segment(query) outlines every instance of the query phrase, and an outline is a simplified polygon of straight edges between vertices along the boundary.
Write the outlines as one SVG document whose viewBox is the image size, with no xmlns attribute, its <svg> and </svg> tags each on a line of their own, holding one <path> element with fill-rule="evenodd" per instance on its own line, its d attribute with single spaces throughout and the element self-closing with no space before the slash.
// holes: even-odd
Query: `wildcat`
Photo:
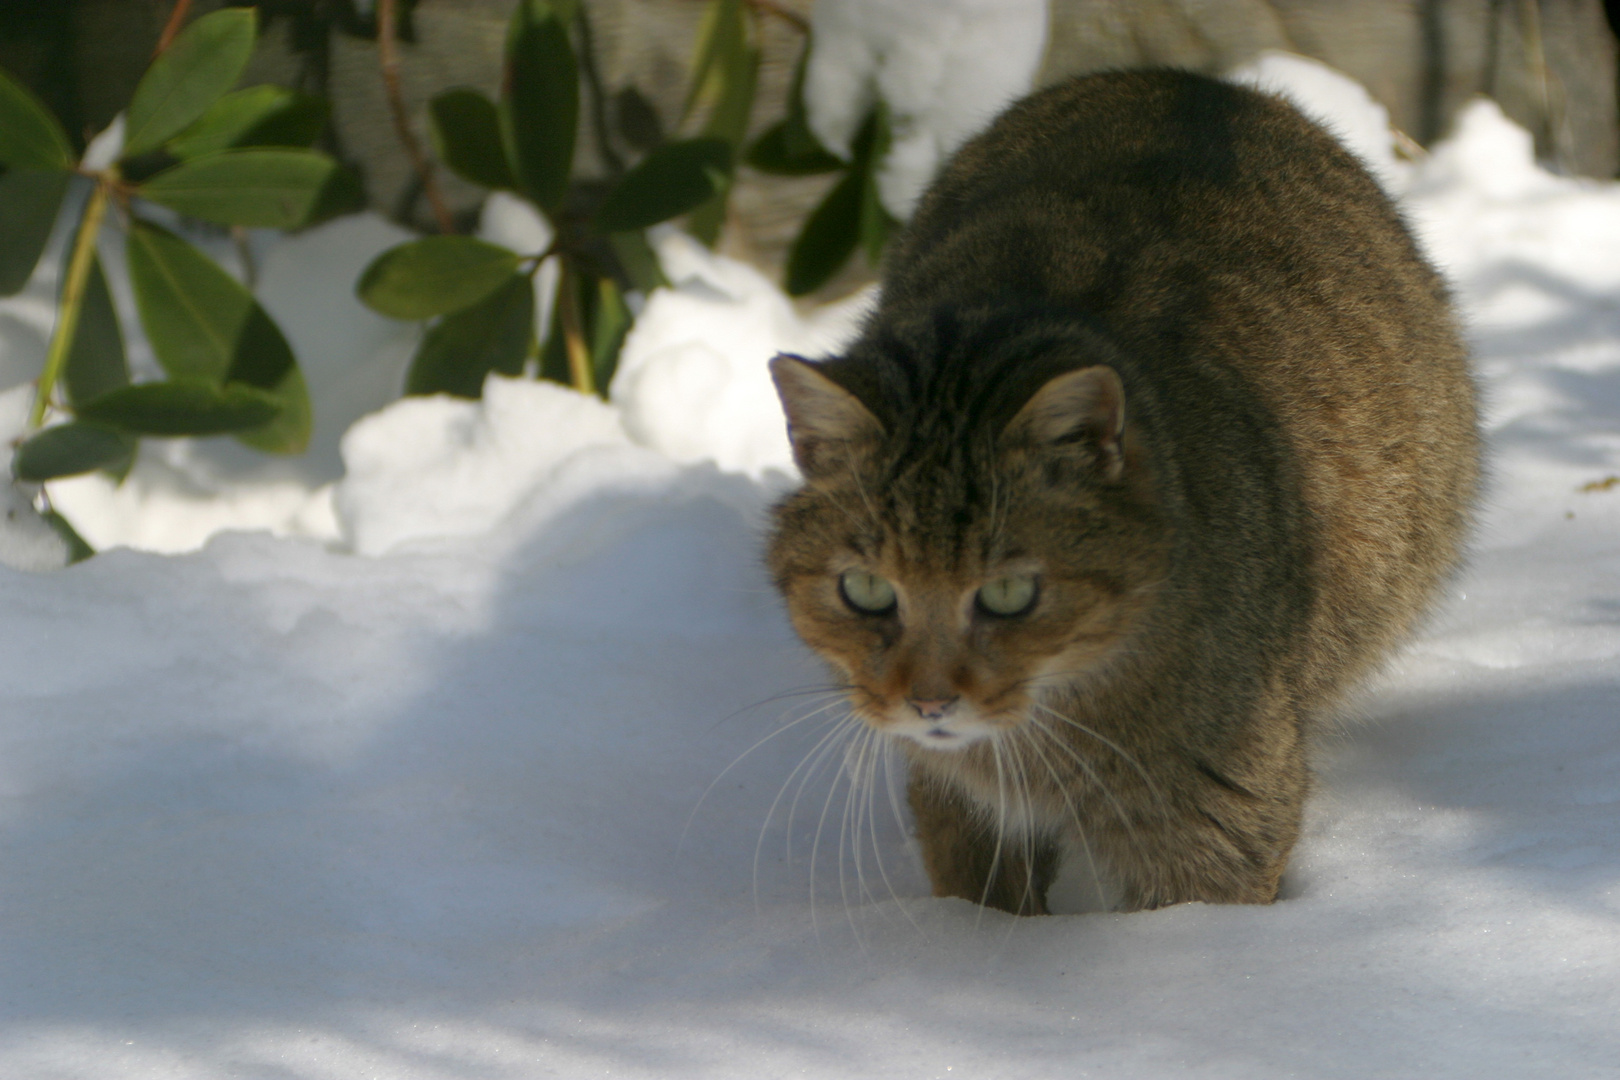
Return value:
<svg viewBox="0 0 1620 1080">
<path fill-rule="evenodd" d="M 842 678 L 854 713 L 905 751 L 908 799 L 933 892 L 1024 914 L 1041 914 L 1064 847 L 1084 850 L 1104 868 L 1123 910 L 1190 902 L 1272 903 L 1301 824 L 1310 734 L 1415 626 L 1460 559 L 1480 470 L 1474 387 L 1443 284 L 1421 256 L 1389 200 L 1353 156 L 1282 100 L 1189 73 L 1142 71 L 1087 76 L 1025 98 L 959 151 L 930 188 L 885 266 L 881 303 L 845 354 L 816 363 L 783 354 L 771 362 L 803 486 L 776 506 L 767 559 L 797 632 Z"/>
</svg>

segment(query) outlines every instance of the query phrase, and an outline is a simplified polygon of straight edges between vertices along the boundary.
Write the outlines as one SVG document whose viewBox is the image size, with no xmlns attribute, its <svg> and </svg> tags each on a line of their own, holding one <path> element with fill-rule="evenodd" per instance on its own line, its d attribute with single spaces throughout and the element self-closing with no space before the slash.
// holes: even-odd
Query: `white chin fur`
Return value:
<svg viewBox="0 0 1620 1080">
<path fill-rule="evenodd" d="M 953 751 L 963 749 L 990 736 L 994 731 L 980 720 L 969 718 L 947 718 L 939 720 L 912 718 L 894 722 L 885 728 L 886 733 L 893 736 L 907 738 L 924 748 L 937 751 Z"/>
</svg>

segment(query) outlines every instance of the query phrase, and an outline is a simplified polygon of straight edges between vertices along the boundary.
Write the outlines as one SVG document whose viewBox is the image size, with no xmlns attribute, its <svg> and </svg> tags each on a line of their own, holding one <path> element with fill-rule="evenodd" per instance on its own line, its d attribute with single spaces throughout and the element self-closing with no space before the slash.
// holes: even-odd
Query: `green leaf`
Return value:
<svg viewBox="0 0 1620 1080">
<path fill-rule="evenodd" d="M 422 319 L 464 308 L 484 298 L 507 281 L 524 257 L 503 247 L 469 237 L 436 236 L 399 245 L 382 253 L 367 267 L 356 286 L 360 299 L 379 313 L 401 319 Z"/>
<path fill-rule="evenodd" d="M 430 103 L 431 129 L 436 153 L 450 169 L 469 181 L 491 189 L 510 190 L 516 187 L 503 145 L 499 111 L 494 103 L 476 89 L 462 87 L 449 90 L 435 97 Z"/>
<path fill-rule="evenodd" d="M 720 97 L 705 123 L 705 134 L 724 139 L 731 150 L 731 161 L 734 162 L 743 141 L 751 114 L 759 64 L 759 51 L 746 46 L 725 61 L 725 76 Z M 724 223 L 732 175 L 729 168 L 722 185 L 712 198 L 692 212 L 687 224 L 690 233 L 711 248 L 717 241 Z"/>
<path fill-rule="evenodd" d="M 846 163 L 816 144 L 807 152 L 794 153 L 789 120 L 784 119 L 766 131 L 749 149 L 745 161 L 754 168 L 771 175 L 795 176 L 812 175 L 832 172 L 845 167 Z"/>
<path fill-rule="evenodd" d="M 646 294 L 659 287 L 666 287 L 670 284 L 655 253 L 641 230 L 609 233 L 608 240 L 620 267 L 632 288 Z"/>
<path fill-rule="evenodd" d="M 579 86 L 575 59 L 564 21 L 543 0 L 522 0 L 514 12 L 508 42 L 506 89 L 499 110 L 505 153 L 524 191 L 545 211 L 554 212 L 564 199 L 573 158 L 579 106 Z"/>
<path fill-rule="evenodd" d="M 306 383 L 299 369 L 294 365 L 269 392 L 279 407 L 279 412 L 272 420 L 260 426 L 233 432 L 238 441 L 262 452 L 290 455 L 302 453 L 307 449 L 313 428 L 313 411 Z M 227 387 L 241 384 L 228 381 Z"/>
<path fill-rule="evenodd" d="M 223 382 L 231 369 L 252 309 L 258 306 L 246 288 L 204 254 L 163 228 L 136 218 L 131 221 L 126 250 L 130 280 L 143 327 L 160 364 L 173 379 L 192 378 Z"/>
<path fill-rule="evenodd" d="M 310 226 L 324 222 L 332 218 L 364 210 L 367 204 L 363 184 L 355 171 L 340 163 L 323 186 L 304 226 Z"/>
<path fill-rule="evenodd" d="M 699 100 L 713 101 L 703 127 L 703 135 L 723 139 L 732 150 L 723 185 L 704 203 L 694 209 L 686 223 L 689 232 L 710 247 L 717 241 L 725 220 L 732 165 L 739 154 L 752 112 L 760 59 L 759 49 L 750 42 L 749 20 L 739 0 L 713 0 L 700 35 L 700 47 L 687 102 L 687 114 Z"/>
<path fill-rule="evenodd" d="M 887 107 L 879 102 L 870 121 L 871 133 L 867 143 L 857 148 L 857 169 L 866 177 L 863 187 L 859 231 L 860 239 L 869 265 L 876 267 L 895 223 L 882 203 L 876 180 L 878 168 L 888 153 L 891 141 Z"/>
<path fill-rule="evenodd" d="M 808 34 L 796 65 L 789 94 L 788 110 L 782 135 L 783 151 L 789 159 L 795 160 L 814 156 L 817 152 L 829 154 L 809 127 L 807 109 L 804 96 L 804 85 L 807 75 L 808 63 L 812 53 L 813 40 Z"/>
<path fill-rule="evenodd" d="M 258 391 L 274 406 L 262 429 L 238 434 L 242 442 L 268 452 L 299 453 L 306 447 L 313 424 L 307 390 L 290 347 L 281 331 L 249 291 L 204 254 L 160 227 L 133 218 L 127 245 L 130 277 L 143 327 L 162 367 L 175 379 L 239 386 Z"/>
<path fill-rule="evenodd" d="M 73 166 L 75 157 L 63 128 L 46 106 L 28 89 L 0 69 L 0 163 L 16 169 L 70 170 Z"/>
<path fill-rule="evenodd" d="M 12 471 L 17 480 L 40 482 L 102 469 L 115 469 L 127 462 L 133 451 L 133 440 L 127 433 L 98 424 L 75 421 L 41 430 L 18 447 L 12 461 Z"/>
<path fill-rule="evenodd" d="M 723 139 L 699 138 L 670 143 L 649 154 L 618 183 L 593 217 L 593 227 L 597 232 L 610 233 L 643 228 L 689 211 L 712 197 L 726 185 L 731 163 L 731 148 Z"/>
<path fill-rule="evenodd" d="M 702 131 L 706 135 L 723 139 L 734 148 L 741 148 L 752 113 L 760 60 L 759 50 L 748 45 L 745 38 L 739 36 L 734 50 L 722 56 L 720 92 L 706 120 Z"/>
<path fill-rule="evenodd" d="M 699 28 L 687 97 L 683 104 L 681 118 L 683 122 L 690 117 L 694 108 L 703 98 L 718 96 L 724 76 L 725 60 L 747 46 L 747 30 L 740 0 L 710 0 Z"/>
<path fill-rule="evenodd" d="M 729 182 L 725 187 L 691 213 L 686 223 L 687 232 L 706 246 L 713 247 L 717 241 L 725 222 L 727 197 L 729 193 Z"/>
<path fill-rule="evenodd" d="M 790 296 L 801 296 L 814 291 L 829 280 L 847 261 L 859 241 L 865 177 L 852 169 L 833 188 L 809 218 L 791 247 L 786 268 L 786 290 Z"/>
<path fill-rule="evenodd" d="M 618 287 L 610 277 L 598 279 L 596 300 L 591 315 L 591 349 L 594 380 L 599 392 L 605 397 L 616 368 L 621 347 L 634 317 L 625 303 Z"/>
<path fill-rule="evenodd" d="M 633 85 L 625 85 L 613 97 L 615 125 L 619 133 L 631 146 L 640 151 L 650 151 L 665 142 L 662 121 L 658 111 L 639 89 Z"/>
<path fill-rule="evenodd" d="M 787 117 L 767 130 L 751 147 L 746 158 L 749 164 L 760 171 L 775 175 L 811 175 L 835 171 L 847 164 L 822 146 L 809 127 L 803 92 L 811 44 L 807 39 L 796 66 L 789 94 Z"/>
<path fill-rule="evenodd" d="M 167 143 L 166 149 L 178 158 L 190 159 L 229 149 L 256 146 L 308 147 L 319 137 L 327 122 L 328 110 L 323 99 L 272 85 L 259 85 L 228 94 L 213 103 L 203 115 Z"/>
<path fill-rule="evenodd" d="M 0 177 L 0 296 L 12 296 L 27 284 L 48 241 L 71 176 L 63 172 L 12 168 Z"/>
<path fill-rule="evenodd" d="M 76 564 L 96 554 L 95 549 L 82 538 L 67 519 L 54 509 L 49 509 L 40 515 L 67 545 L 69 550 L 68 565 Z"/>
<path fill-rule="evenodd" d="M 219 384 L 197 380 L 173 380 L 133 385 L 114 390 L 76 408 L 78 418 L 120 428 L 132 434 L 167 437 L 219 435 L 261 427 L 275 418 L 281 406 L 274 394 L 239 383 Z"/>
<path fill-rule="evenodd" d="M 98 259 L 92 259 L 78 321 L 63 374 L 63 382 L 67 403 L 74 405 L 94 399 L 102 394 L 129 384 L 129 375 L 123 339 L 117 313 Z M 119 433 L 125 452 L 101 465 L 121 483 L 134 464 L 139 441 L 132 434 Z"/>
<path fill-rule="evenodd" d="M 877 196 L 875 174 L 889 140 L 886 112 L 881 105 L 869 115 L 855 141 L 851 167 L 812 214 L 790 250 L 786 272 L 786 289 L 790 296 L 802 296 L 822 286 L 843 266 L 858 245 L 864 242 L 869 259 L 876 261 L 888 236 L 890 221 Z"/>
<path fill-rule="evenodd" d="M 251 8 L 227 8 L 195 20 L 176 37 L 168 49 L 157 58 L 138 83 L 127 114 L 124 157 L 133 157 L 155 149 L 199 118 L 222 95 L 238 81 L 249 59 L 255 42 L 255 11 Z"/>
<path fill-rule="evenodd" d="M 480 398 L 486 375 L 492 371 L 511 376 L 520 375 L 534 341 L 534 290 L 529 276 L 513 273 L 504 284 L 474 306 L 448 315 L 427 333 L 413 361 L 406 383 L 406 394 L 446 393 L 469 398 Z"/>
<path fill-rule="evenodd" d="M 93 257 L 82 300 L 79 318 L 63 373 L 66 396 L 69 403 L 87 401 L 130 382 L 124 344 L 117 315 L 99 260 Z"/>
<path fill-rule="evenodd" d="M 319 151 L 292 149 L 239 149 L 220 152 L 185 161 L 154 176 L 136 189 L 138 195 L 183 214 L 225 225 L 295 229 L 311 222 L 328 186 L 338 182 L 342 172 L 335 161 Z"/>
</svg>

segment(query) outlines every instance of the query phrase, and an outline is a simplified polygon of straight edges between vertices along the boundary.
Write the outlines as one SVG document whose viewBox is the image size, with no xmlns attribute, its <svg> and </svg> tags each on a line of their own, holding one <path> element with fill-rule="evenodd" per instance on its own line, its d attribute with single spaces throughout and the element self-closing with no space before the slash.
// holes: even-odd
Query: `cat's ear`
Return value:
<svg viewBox="0 0 1620 1080">
<path fill-rule="evenodd" d="M 820 372 L 814 364 L 795 356 L 780 353 L 770 361 L 770 370 L 787 419 L 789 437 L 796 465 L 808 480 L 848 469 L 851 461 L 870 451 L 882 437 L 882 426 L 875 416 L 852 394 Z"/>
<path fill-rule="evenodd" d="M 1122 441 L 1125 419 L 1125 395 L 1121 379 L 1111 367 L 1100 365 L 1070 371 L 1050 379 L 1026 403 L 1003 430 L 1002 441 L 1007 445 L 1025 444 L 1048 450 L 1077 451 L 1088 456 L 1104 480 L 1117 481 L 1124 472 Z"/>
</svg>

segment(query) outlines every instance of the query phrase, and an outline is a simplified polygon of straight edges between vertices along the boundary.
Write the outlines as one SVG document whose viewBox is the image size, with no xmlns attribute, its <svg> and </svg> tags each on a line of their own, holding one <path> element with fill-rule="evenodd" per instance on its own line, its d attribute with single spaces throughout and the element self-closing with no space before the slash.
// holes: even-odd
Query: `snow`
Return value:
<svg viewBox="0 0 1620 1080">
<path fill-rule="evenodd" d="M 1083 880 L 1064 881 L 1067 915 L 1021 920 L 928 896 L 871 758 L 841 769 L 838 750 L 817 756 L 829 723 L 825 678 L 788 628 L 759 561 L 768 503 L 788 482 L 762 365 L 777 347 L 812 351 L 849 332 L 860 308 L 799 315 L 751 271 L 666 238 L 659 241 L 678 285 L 650 297 L 608 405 L 524 381 L 490 380 L 484 401 L 400 400 L 345 426 L 342 478 L 313 469 L 282 480 L 307 500 L 326 497 L 326 529 L 264 531 L 272 466 L 234 467 L 212 442 L 145 451 L 144 503 L 86 495 L 109 529 L 177 549 L 203 528 L 201 508 L 242 492 L 218 517 L 260 531 L 218 533 L 179 555 L 120 547 L 60 573 L 31 574 L 0 567 L 0 1076 L 35 1078 L 1620 1076 L 1620 185 L 1559 178 L 1534 168 L 1528 142 L 1491 104 L 1466 111 L 1452 140 L 1386 179 L 1456 286 L 1487 398 L 1491 483 L 1472 559 L 1450 603 L 1357 706 L 1360 720 L 1323 742 L 1318 790 L 1281 899 L 1267 909 L 1190 905 L 1127 916 L 1085 907 Z M 345 298 L 382 226 L 362 218 L 275 245 L 263 276 L 283 275 L 287 308 L 276 308 L 311 374 L 333 387 L 370 364 L 401 370 L 412 330 L 372 319 Z M 0 356 L 26 352 L 29 307 L 50 289 L 0 304 Z M 1340 80 L 1318 97 L 1346 131 L 1367 120 L 1359 89 Z M 317 325 L 288 324 L 298 295 L 327 301 Z M 0 396 L 0 415 L 21 414 L 26 391 Z"/>
<path fill-rule="evenodd" d="M 876 176 L 880 199 L 893 216 L 904 221 L 942 161 L 1011 102 L 1029 92 L 1043 56 L 1047 30 L 1047 0 L 934 0 L 924 5 L 911 0 L 818 0 L 811 12 L 812 49 L 804 83 L 809 127 L 828 150 L 848 159 L 853 140 L 877 99 L 888 106 L 893 143 Z"/>
</svg>

